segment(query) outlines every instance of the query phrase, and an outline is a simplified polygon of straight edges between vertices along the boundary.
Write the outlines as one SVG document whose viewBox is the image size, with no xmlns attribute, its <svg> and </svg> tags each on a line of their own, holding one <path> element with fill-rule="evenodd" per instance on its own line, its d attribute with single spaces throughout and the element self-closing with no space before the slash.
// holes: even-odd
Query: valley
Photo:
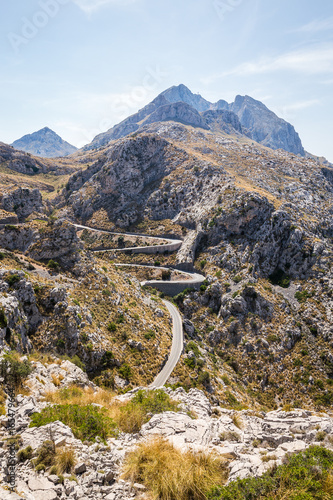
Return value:
<svg viewBox="0 0 333 500">
<path fill-rule="evenodd" d="M 2 367 L 29 365 L 29 371 L 15 388 L 18 403 L 19 449 L 32 445 L 35 459 L 47 426 L 54 422 L 56 438 L 76 450 L 76 480 L 70 479 L 75 466 L 52 475 L 46 462 L 30 485 L 32 466 L 29 458 L 18 466 L 24 499 L 48 490 L 50 500 L 61 498 L 124 500 L 149 497 L 151 491 L 140 475 L 122 476 L 127 454 L 157 434 L 171 445 L 178 449 L 217 454 L 223 461 L 218 473 L 220 486 L 235 479 L 261 476 L 271 466 L 282 466 L 290 453 L 305 453 L 324 443 L 327 453 L 333 447 L 333 300 L 332 237 L 333 165 L 305 152 L 296 130 L 254 98 L 238 96 L 230 105 L 224 99 L 213 104 L 181 85 L 166 90 L 144 108 L 67 157 L 43 158 L 0 143 L 0 363 Z M 69 416 L 58 416 L 69 406 L 104 415 L 108 435 L 95 434 L 82 440 Z M 1 439 L 6 442 L 7 404 L 3 389 L 0 396 Z M 200 499 L 223 499 L 222 493 L 207 492 Z M 29 428 L 34 418 L 43 424 Z M 3 382 L 8 375 L 4 367 L 1 374 Z"/>
</svg>

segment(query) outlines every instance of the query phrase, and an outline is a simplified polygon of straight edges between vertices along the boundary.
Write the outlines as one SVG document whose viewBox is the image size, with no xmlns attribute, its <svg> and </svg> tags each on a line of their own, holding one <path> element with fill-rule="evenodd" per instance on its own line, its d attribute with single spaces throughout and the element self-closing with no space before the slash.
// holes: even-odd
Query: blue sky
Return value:
<svg viewBox="0 0 333 500">
<path fill-rule="evenodd" d="M 316 155 L 323 155 L 333 162 L 332 120 L 333 112 L 333 0 L 57 0 L 17 0 L 0 4 L 0 141 L 9 142 L 48 125 L 66 140 L 79 147 L 89 142 L 96 134 L 104 131 L 147 104 L 160 92 L 173 85 L 183 83 L 209 100 L 227 99 L 230 103 L 238 94 L 247 94 L 262 101 L 280 116 L 293 124 L 300 135 L 306 149 Z"/>
</svg>

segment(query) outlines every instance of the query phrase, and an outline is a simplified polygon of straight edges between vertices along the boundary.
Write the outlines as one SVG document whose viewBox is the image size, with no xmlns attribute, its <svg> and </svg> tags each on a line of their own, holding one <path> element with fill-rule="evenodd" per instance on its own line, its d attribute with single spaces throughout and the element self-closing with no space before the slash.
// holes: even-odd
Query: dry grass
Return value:
<svg viewBox="0 0 333 500">
<path fill-rule="evenodd" d="M 54 363 L 58 360 L 55 360 L 54 356 L 48 353 L 44 353 L 37 351 L 33 351 L 28 357 L 29 361 L 34 361 L 39 362 L 45 366 Z"/>
<path fill-rule="evenodd" d="M 95 391 L 91 388 L 87 388 L 83 389 L 74 384 L 68 387 L 60 389 L 56 391 L 50 392 L 45 392 L 45 401 L 55 404 L 65 404 L 63 403 L 82 405 L 96 404 L 100 404 L 106 407 L 110 407 L 115 394 L 107 389 L 103 389 L 99 388 L 99 390 Z"/>
<path fill-rule="evenodd" d="M 244 423 L 243 422 L 239 415 L 235 413 L 236 414 L 233 414 L 231 418 L 233 423 L 237 428 L 242 429 L 244 427 Z"/>
<path fill-rule="evenodd" d="M 68 448 L 64 447 L 56 450 L 56 452 L 54 460 L 54 464 L 57 470 L 57 474 L 70 473 L 77 461 L 76 459 L 75 452 L 73 448 Z"/>
<path fill-rule="evenodd" d="M 61 381 L 65 378 L 61 375 L 57 376 L 54 374 L 51 375 L 51 376 L 53 384 L 57 387 L 58 387 L 61 385 Z"/>
<path fill-rule="evenodd" d="M 194 453 L 190 451 L 182 452 L 177 449 L 167 441 L 161 438 L 157 438 L 152 441 L 140 444 L 136 449 L 128 454 L 125 460 L 123 478 L 130 481 L 142 483 L 147 487 L 151 500 L 192 500 L 205 500 L 207 492 L 214 486 L 224 484 L 228 476 L 227 465 L 228 461 L 224 457 L 203 453 Z"/>
</svg>

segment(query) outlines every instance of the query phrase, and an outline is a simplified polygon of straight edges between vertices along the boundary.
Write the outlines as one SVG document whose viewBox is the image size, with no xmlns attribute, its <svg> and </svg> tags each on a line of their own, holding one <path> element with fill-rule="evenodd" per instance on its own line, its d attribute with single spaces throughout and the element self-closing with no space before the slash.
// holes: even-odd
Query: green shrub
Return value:
<svg viewBox="0 0 333 500">
<path fill-rule="evenodd" d="M 226 391 L 225 396 L 228 403 L 233 409 L 237 410 L 241 410 L 243 407 L 242 405 L 237 399 L 230 391 Z"/>
<path fill-rule="evenodd" d="M 186 366 L 187 366 L 191 369 L 194 369 L 196 364 L 195 358 L 185 358 L 184 362 Z"/>
<path fill-rule="evenodd" d="M 325 406 L 326 407 L 330 407 L 333 403 L 333 393 L 332 391 L 328 391 L 324 393 L 319 395 L 315 398 L 316 403 L 319 405 Z"/>
<path fill-rule="evenodd" d="M 21 280 L 20 276 L 17 275 L 17 274 L 14 274 L 7 276 L 5 279 L 9 286 L 12 287 L 18 282 Z"/>
<path fill-rule="evenodd" d="M 198 383 L 202 385 L 208 385 L 210 381 L 210 376 L 208 372 L 207 371 L 203 371 L 202 373 L 201 371 L 198 377 Z"/>
<path fill-rule="evenodd" d="M 135 405 L 138 405 L 145 410 L 146 413 L 151 413 L 156 414 L 161 413 L 167 411 L 176 411 L 178 408 L 178 403 L 170 399 L 170 396 L 161 389 L 147 391 L 141 390 L 132 398 L 131 403 Z"/>
<path fill-rule="evenodd" d="M 0 308 L 0 328 L 6 328 L 7 326 L 7 319 L 5 315 L 4 309 L 2 308 Z"/>
<path fill-rule="evenodd" d="M 105 351 L 101 359 L 101 366 L 105 369 L 110 367 L 113 366 L 114 355 L 113 355 L 112 351 Z"/>
<path fill-rule="evenodd" d="M 131 371 L 131 367 L 126 363 L 119 368 L 119 372 L 121 376 L 127 380 L 129 380 L 131 376 L 132 372 Z"/>
<path fill-rule="evenodd" d="M 144 336 L 146 340 L 150 340 L 155 338 L 156 336 L 155 332 L 151 329 L 149 329 L 148 332 L 145 333 Z"/>
<path fill-rule="evenodd" d="M 327 433 L 323 431 L 318 431 L 316 435 L 316 441 L 320 441 L 318 442 L 324 441 L 324 440 L 327 435 Z"/>
<path fill-rule="evenodd" d="M 222 374 L 221 378 L 225 385 L 230 385 L 231 383 L 229 378 L 227 377 L 229 376 L 223 375 Z"/>
<path fill-rule="evenodd" d="M 306 301 L 312 295 L 306 290 L 302 290 L 304 291 L 298 291 L 295 293 L 295 297 L 298 301 L 298 302 L 302 303 Z"/>
<path fill-rule="evenodd" d="M 122 314 L 120 314 L 117 319 L 116 322 L 116 323 L 120 324 L 124 323 L 125 319 L 124 320 L 124 315 Z"/>
<path fill-rule="evenodd" d="M 32 458 L 33 452 L 33 448 L 30 446 L 27 447 L 18 451 L 17 456 L 17 458 L 19 462 L 23 462 L 27 460 Z"/>
<path fill-rule="evenodd" d="M 57 347 L 61 349 L 65 348 L 65 341 L 62 339 L 58 339 L 56 343 Z"/>
<path fill-rule="evenodd" d="M 162 273 L 162 280 L 170 280 L 171 275 L 171 271 L 169 270 L 163 270 Z"/>
<path fill-rule="evenodd" d="M 270 283 L 274 285 L 278 285 L 284 288 L 288 288 L 290 284 L 290 277 L 284 273 L 285 272 L 280 269 L 276 269 L 270 276 L 269 274 L 269 279 Z"/>
<path fill-rule="evenodd" d="M 37 456 L 33 463 L 35 467 L 37 472 L 41 470 L 44 470 L 52 465 L 53 465 L 54 459 L 56 452 L 54 441 L 48 440 L 44 442 L 40 446 L 37 451 Z M 39 470 L 36 469 L 39 467 Z"/>
<path fill-rule="evenodd" d="M 238 276 L 233 277 L 233 281 L 237 284 L 238 283 L 242 280 L 241 276 L 237 275 Z"/>
<path fill-rule="evenodd" d="M 115 429 L 116 425 L 114 421 L 108 416 L 106 408 L 101 408 L 91 405 L 83 406 L 66 404 L 68 405 L 57 405 L 50 407 L 43 408 L 40 413 L 34 413 L 31 418 L 30 427 L 39 427 L 58 420 L 69 426 L 72 430 L 75 437 L 83 441 L 93 441 L 97 436 L 105 440 L 109 437 L 117 435 Z"/>
<path fill-rule="evenodd" d="M 187 295 L 193 291 L 191 288 L 186 288 L 186 289 L 179 293 L 178 295 L 174 296 L 174 301 L 178 304 L 183 303 L 183 301 L 186 296 Z"/>
<path fill-rule="evenodd" d="M 125 432 L 138 432 L 143 424 L 147 422 L 151 417 L 152 414 L 158 414 L 167 411 L 178 411 L 179 407 L 178 403 L 170 399 L 169 395 L 161 389 L 147 391 L 141 390 L 121 409 L 120 416 L 118 423 L 120 429 Z"/>
<path fill-rule="evenodd" d="M 12 385 L 16 388 L 20 387 L 25 379 L 29 376 L 32 370 L 31 363 L 27 360 L 21 361 L 19 356 L 17 352 L 12 352 L 8 354 L 5 354 L 3 358 L 0 362 L 0 376 L 4 378 L 4 384 Z"/>
<path fill-rule="evenodd" d="M 119 249 L 120 248 L 123 248 L 125 244 L 124 239 L 124 237 L 123 236 L 119 236 L 117 240 L 118 244 Z"/>
<path fill-rule="evenodd" d="M 198 347 L 196 343 L 193 341 L 189 341 L 191 342 L 188 342 L 185 349 L 188 354 L 189 351 L 193 351 L 194 355 L 198 357 L 200 356 L 200 352 Z"/>
<path fill-rule="evenodd" d="M 116 331 L 117 327 L 115 323 L 114 322 L 110 322 L 107 327 L 107 329 L 111 332 L 112 332 Z"/>
<path fill-rule="evenodd" d="M 47 467 L 46 468 L 45 464 L 41 463 L 37 465 L 36 464 L 35 471 L 38 473 L 43 471 L 43 472 L 45 471 Z"/>
<path fill-rule="evenodd" d="M 286 458 L 287 463 L 278 467 L 273 468 L 259 477 L 253 477 L 231 482 L 229 485 L 211 489 L 207 496 L 208 500 L 266 500 L 271 499 L 280 500 L 284 499 L 293 500 L 327 500 L 332 497 L 333 469 L 333 452 L 318 446 L 311 446 L 306 451 L 298 453 Z"/>
<path fill-rule="evenodd" d="M 57 270 L 60 266 L 59 263 L 51 259 L 50 259 L 47 265 L 47 267 L 53 270 Z"/>
</svg>

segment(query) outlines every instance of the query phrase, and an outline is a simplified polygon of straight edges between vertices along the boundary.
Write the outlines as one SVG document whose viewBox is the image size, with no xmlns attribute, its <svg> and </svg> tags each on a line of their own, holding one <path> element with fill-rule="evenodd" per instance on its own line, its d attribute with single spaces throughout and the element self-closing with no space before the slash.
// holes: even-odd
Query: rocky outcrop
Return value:
<svg viewBox="0 0 333 500">
<path fill-rule="evenodd" d="M 160 107 L 147 118 L 143 123 L 145 125 L 152 123 L 158 122 L 169 121 L 175 121 L 195 127 L 199 127 L 204 129 L 208 129 L 206 122 L 198 112 L 195 108 L 193 108 L 187 104 L 180 102 L 169 104 Z"/>
<path fill-rule="evenodd" d="M 76 232 L 76 227 L 69 223 L 59 220 L 52 224 L 40 228 L 32 223 L 21 226 L 16 226 L 6 225 L 0 232 L 0 246 L 9 250 L 18 250 L 28 255 L 36 260 L 45 260 L 56 259 L 65 267 L 72 267 L 79 259 L 78 250 L 83 246 L 78 238 Z"/>
<path fill-rule="evenodd" d="M 5 225 L 10 224 L 8 225 L 17 224 L 18 222 L 18 218 L 16 214 L 14 213 L 5 211 L 0 209 L 0 225 Z"/>
<path fill-rule="evenodd" d="M 19 173 L 30 175 L 34 175 L 38 173 L 45 173 L 48 171 L 48 167 L 41 161 L 34 158 L 29 154 L 22 152 L 16 150 L 12 147 L 3 143 L 0 143 L 0 161 L 4 163 L 10 169 L 15 171 Z"/>
<path fill-rule="evenodd" d="M 242 126 L 238 117 L 234 112 L 226 110 L 209 110 L 202 113 L 202 117 L 203 117 L 208 127 L 212 130 L 217 132 L 222 131 L 228 134 L 242 134 L 246 135 L 247 133 L 246 129 L 242 127 Z"/>
<path fill-rule="evenodd" d="M 54 223 L 48 230 L 39 233 L 37 241 L 30 246 L 28 252 L 31 257 L 36 260 L 41 260 L 58 259 L 65 263 L 68 258 L 70 261 L 77 260 L 77 250 L 83 246 L 77 236 L 75 226 L 66 222 L 59 220 Z"/>
<path fill-rule="evenodd" d="M 4 194 L 2 198 L 1 203 L 2 208 L 10 212 L 15 212 L 20 221 L 23 220 L 34 212 L 44 213 L 44 208 L 41 194 L 38 189 L 19 188 L 15 190 L 8 193 Z"/>
<path fill-rule="evenodd" d="M 36 299 L 32 285 L 26 278 L 23 271 L 14 271 L 8 272 L 4 271 L 0 271 L 0 308 L 2 312 L 3 318 L 0 331 L 0 349 L 4 349 L 4 340 L 8 344 L 15 345 L 17 349 L 26 351 L 31 348 L 31 343 L 28 336 L 35 332 L 37 328 L 42 321 L 42 317 L 36 303 Z"/>
<path fill-rule="evenodd" d="M 103 166 L 99 164 L 99 170 L 91 176 L 81 189 L 71 194 L 67 202 L 73 207 L 75 216 L 82 220 L 88 219 L 94 212 L 102 208 L 109 214 L 109 218 L 121 226 L 126 226 L 136 221 L 142 214 L 146 201 L 150 194 L 161 181 L 174 168 L 169 160 L 172 153 L 170 146 L 165 140 L 147 135 L 142 135 L 134 140 L 126 139 L 120 142 L 108 151 Z"/>
<path fill-rule="evenodd" d="M 230 110 L 237 114 L 242 125 L 245 128 L 250 132 L 252 138 L 256 141 L 264 145 L 273 149 L 283 149 L 290 152 L 304 156 L 305 152 L 300 139 L 293 126 L 284 120 L 278 117 L 262 103 L 248 96 L 237 96 L 234 103 L 229 105 Z"/>
<path fill-rule="evenodd" d="M 22 448 L 31 446 L 34 453 L 47 440 L 52 439 L 56 447 L 71 448 L 75 453 L 75 481 L 71 480 L 70 474 L 64 474 L 64 482 L 59 482 L 59 477 L 48 473 L 36 473 L 28 460 L 17 465 L 16 477 L 20 498 L 31 499 L 83 498 L 90 500 L 97 498 L 108 500 L 128 500 L 132 498 L 140 498 L 145 489 L 144 485 L 127 483 L 121 479 L 122 465 L 126 454 L 142 442 L 160 435 L 182 451 L 186 450 L 212 452 L 229 458 L 229 481 L 250 476 L 258 476 L 275 465 L 281 464 L 285 456 L 291 453 L 304 450 L 313 444 L 323 443 L 327 448 L 332 448 L 333 419 L 325 414 L 318 415 L 304 410 L 261 412 L 228 410 L 218 406 L 213 406 L 201 390 L 191 389 L 187 394 L 181 387 L 175 391 L 164 389 L 181 407 L 179 412 L 166 412 L 154 415 L 136 434 L 120 434 L 104 443 L 83 443 L 75 438 L 71 429 L 59 421 L 39 427 L 28 428 L 31 414 L 42 409 L 48 404 L 43 401 L 45 392 L 57 390 L 54 381 L 63 388 L 75 383 L 97 393 L 98 389 L 83 372 L 69 361 L 59 364 L 50 364 L 45 366 L 38 362 L 33 362 L 33 371 L 27 382 L 32 389 L 32 395 L 17 397 L 16 425 L 19 430 Z M 1 480 L 7 480 L 7 449 L 0 448 Z M 7 438 L 7 417 L 3 415 L 0 419 L 4 426 L 0 432 L 1 439 Z M 137 389 L 116 398 L 124 402 L 128 401 L 137 393 Z M 7 499 L 5 491 L 1 489 L 1 498 Z"/>
<path fill-rule="evenodd" d="M 10 145 L 15 148 L 41 157 L 52 158 L 70 155 L 78 149 L 71 145 L 50 129 L 46 127 L 32 134 L 28 134 L 15 141 Z"/>
<path fill-rule="evenodd" d="M 180 85 L 171 87 L 160 94 L 160 96 L 164 97 L 168 102 L 173 103 L 182 102 L 187 104 L 196 109 L 197 111 L 202 112 L 209 110 L 212 104 L 205 99 L 199 94 L 193 94 L 185 85 L 181 84 Z"/>
</svg>

